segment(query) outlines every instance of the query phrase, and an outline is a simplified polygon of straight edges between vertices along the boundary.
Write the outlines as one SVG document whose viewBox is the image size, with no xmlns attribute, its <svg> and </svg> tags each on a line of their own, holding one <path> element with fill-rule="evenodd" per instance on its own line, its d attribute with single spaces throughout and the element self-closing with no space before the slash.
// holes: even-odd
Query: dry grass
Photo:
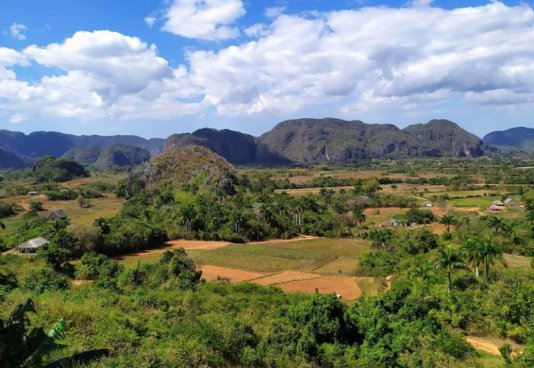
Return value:
<svg viewBox="0 0 534 368">
<path fill-rule="evenodd" d="M 262 285 L 275 285 L 289 282 L 293 281 L 297 281 L 313 279 L 321 277 L 322 276 L 317 274 L 294 271 L 288 270 L 290 271 L 284 271 L 280 273 L 259 278 L 254 280 L 255 283 Z"/>
<path fill-rule="evenodd" d="M 217 281 L 220 277 L 229 279 L 232 282 L 239 282 L 246 281 L 259 278 L 265 275 L 264 274 L 255 272 L 241 270 L 215 266 L 209 265 L 200 266 L 200 270 L 202 271 L 202 278 L 208 281 Z"/>
<path fill-rule="evenodd" d="M 350 301 L 358 299 L 363 294 L 354 277 L 338 276 L 325 276 L 313 279 L 294 281 L 285 283 L 278 285 L 284 290 L 290 292 L 294 292 L 313 293 L 317 292 L 325 294 L 329 294 L 333 293 L 341 296 L 345 300 Z"/>
</svg>

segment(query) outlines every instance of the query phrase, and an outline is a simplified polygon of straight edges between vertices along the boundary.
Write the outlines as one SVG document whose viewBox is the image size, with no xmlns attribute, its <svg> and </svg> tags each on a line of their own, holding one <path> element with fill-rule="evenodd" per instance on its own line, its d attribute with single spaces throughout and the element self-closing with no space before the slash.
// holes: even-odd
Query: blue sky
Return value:
<svg viewBox="0 0 534 368">
<path fill-rule="evenodd" d="M 392 123 L 402 127 L 436 118 L 447 118 L 457 122 L 478 135 L 519 125 L 533 128 L 534 72 L 534 13 L 531 2 L 509 1 L 494 2 L 482 1 L 264 0 L 182 0 L 90 1 L 0 0 L 0 128 L 19 131 L 54 130 L 78 134 L 136 134 L 147 137 L 162 137 L 207 126 L 234 129 L 258 135 L 287 118 L 331 116 L 377 123 Z"/>
</svg>

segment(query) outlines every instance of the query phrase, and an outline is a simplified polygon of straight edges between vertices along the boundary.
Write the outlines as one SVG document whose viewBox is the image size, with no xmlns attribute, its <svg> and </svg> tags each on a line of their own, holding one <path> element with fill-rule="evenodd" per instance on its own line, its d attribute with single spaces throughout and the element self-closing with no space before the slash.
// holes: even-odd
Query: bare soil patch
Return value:
<svg viewBox="0 0 534 368">
<path fill-rule="evenodd" d="M 298 237 L 289 239 L 276 239 L 261 241 L 253 242 L 249 242 L 245 244 L 251 245 L 272 244 L 279 244 L 295 242 L 307 240 L 317 239 L 320 237 L 303 235 Z"/>
<path fill-rule="evenodd" d="M 327 276 L 318 278 L 306 280 L 295 281 L 284 283 L 279 285 L 284 291 L 296 292 L 313 293 L 317 292 L 325 294 L 334 293 L 341 296 L 345 300 L 354 300 L 359 298 L 363 294 L 359 286 L 358 286 L 354 277 L 338 276 Z"/>
<path fill-rule="evenodd" d="M 187 240 L 173 240 L 175 241 L 170 241 L 166 243 L 166 248 L 183 248 L 186 250 L 206 250 L 215 249 L 228 246 L 233 243 L 221 241 L 209 241 Z"/>
<path fill-rule="evenodd" d="M 306 280 L 318 278 L 322 276 L 317 274 L 295 271 L 283 271 L 283 272 L 263 277 L 254 280 L 252 281 L 256 283 L 262 285 L 267 285 L 280 284 L 288 282 Z"/>
<path fill-rule="evenodd" d="M 222 267 L 208 265 L 204 265 L 199 268 L 202 272 L 202 278 L 208 281 L 216 281 L 220 277 L 228 278 L 232 282 L 238 282 L 247 281 L 260 278 L 266 275 L 265 274 L 254 272 Z"/>
<path fill-rule="evenodd" d="M 357 268 L 357 262 L 355 259 L 347 257 L 340 257 L 335 260 L 324 265 L 318 268 L 313 270 L 313 272 L 320 274 L 334 275 L 339 274 L 349 275 L 354 274 Z"/>
<path fill-rule="evenodd" d="M 523 351 L 524 346 L 516 343 L 510 340 L 506 340 L 493 338 L 480 337 L 472 336 L 467 336 L 465 339 L 473 348 L 479 351 L 485 352 L 497 356 L 501 356 L 499 349 L 502 345 L 506 344 L 510 344 L 514 350 L 514 351 L 519 352 Z"/>
</svg>

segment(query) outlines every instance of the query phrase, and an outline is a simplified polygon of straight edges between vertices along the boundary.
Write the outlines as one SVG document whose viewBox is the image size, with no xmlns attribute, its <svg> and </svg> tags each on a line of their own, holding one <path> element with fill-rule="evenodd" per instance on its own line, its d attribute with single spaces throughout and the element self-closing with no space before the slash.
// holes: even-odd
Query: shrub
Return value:
<svg viewBox="0 0 534 368">
<path fill-rule="evenodd" d="M 33 292 L 40 294 L 44 293 L 48 291 L 55 291 L 68 289 L 70 287 L 70 283 L 66 277 L 48 268 L 38 269 L 30 271 L 23 281 L 22 285 L 25 290 Z"/>
<path fill-rule="evenodd" d="M 0 202 L 0 218 L 3 218 L 11 216 L 15 214 L 15 212 L 12 204 L 9 204 L 4 202 Z"/>
<path fill-rule="evenodd" d="M 432 211 L 426 209 L 422 210 L 418 209 L 411 209 L 407 212 L 406 216 L 407 220 L 410 223 L 423 224 L 428 224 L 436 220 L 436 219 Z"/>
</svg>

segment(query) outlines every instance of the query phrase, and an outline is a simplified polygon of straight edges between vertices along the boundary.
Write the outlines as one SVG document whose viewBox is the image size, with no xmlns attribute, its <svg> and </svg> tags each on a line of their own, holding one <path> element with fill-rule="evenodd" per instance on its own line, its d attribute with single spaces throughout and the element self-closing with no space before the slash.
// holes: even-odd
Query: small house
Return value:
<svg viewBox="0 0 534 368">
<path fill-rule="evenodd" d="M 20 253 L 36 253 L 39 248 L 45 245 L 49 244 L 49 241 L 41 237 L 37 237 L 29 240 L 17 246 L 17 252 Z"/>
<path fill-rule="evenodd" d="M 29 196 L 37 196 L 39 193 L 36 191 L 30 191 L 26 194 Z"/>
<path fill-rule="evenodd" d="M 393 218 L 393 219 L 390 220 L 390 226 L 395 227 L 404 226 L 408 226 L 408 225 L 407 221 Z"/>
<path fill-rule="evenodd" d="M 503 202 L 499 200 L 494 200 L 496 201 L 493 201 L 492 205 L 497 206 L 502 206 L 500 207 L 504 206 L 504 203 Z"/>
<path fill-rule="evenodd" d="M 49 221 L 53 221 L 64 220 L 68 218 L 67 214 L 61 209 L 57 210 L 53 210 L 50 214 L 47 219 Z"/>
<path fill-rule="evenodd" d="M 489 211 L 490 210 L 494 212 L 498 212 L 502 211 L 502 206 L 498 206 L 498 205 L 493 204 L 489 207 Z"/>
<path fill-rule="evenodd" d="M 432 208 L 433 207 L 433 203 L 431 202 L 427 202 L 426 205 L 427 208 Z"/>
</svg>

